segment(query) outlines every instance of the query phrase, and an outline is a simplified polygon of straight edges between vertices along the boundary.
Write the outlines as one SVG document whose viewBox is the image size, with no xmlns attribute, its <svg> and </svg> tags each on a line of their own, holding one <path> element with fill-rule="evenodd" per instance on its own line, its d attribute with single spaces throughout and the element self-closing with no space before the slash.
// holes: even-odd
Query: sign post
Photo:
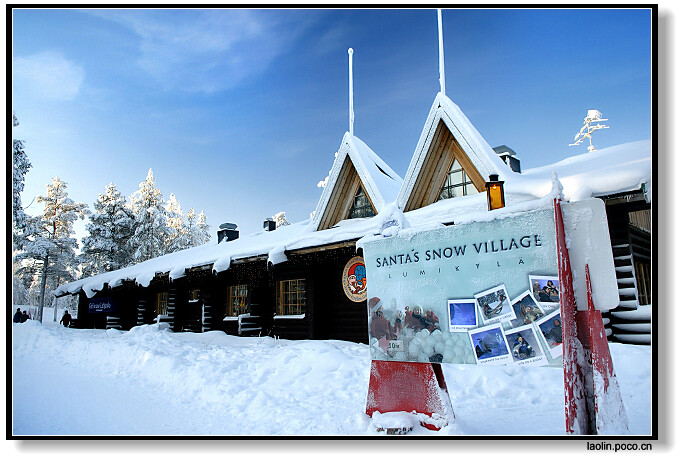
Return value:
<svg viewBox="0 0 684 457">
<path fill-rule="evenodd" d="M 382 413 L 399 411 L 412 412 L 429 416 L 420 424 L 431 430 L 439 430 L 453 419 L 453 412 L 442 370 L 441 365 L 434 363 L 389 362 L 385 361 L 372 360 L 368 394 L 366 405 L 366 414 L 371 417 L 375 411 Z"/>
</svg>

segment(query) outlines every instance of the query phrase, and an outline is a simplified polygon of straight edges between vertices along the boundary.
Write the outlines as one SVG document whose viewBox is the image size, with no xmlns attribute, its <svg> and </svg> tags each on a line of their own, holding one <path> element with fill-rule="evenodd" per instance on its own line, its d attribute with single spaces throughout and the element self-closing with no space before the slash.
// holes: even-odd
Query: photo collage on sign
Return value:
<svg viewBox="0 0 684 457">
<path fill-rule="evenodd" d="M 373 297 L 368 300 L 369 315 L 369 326 L 371 353 L 375 359 L 386 360 L 444 363 L 475 364 L 476 360 L 467 337 L 467 330 L 478 327 L 480 319 L 475 308 L 475 300 L 450 300 L 450 322 L 440 322 L 437 308 L 444 305 L 435 304 L 433 309 L 431 305 L 421 306 L 417 305 L 407 306 L 399 303 L 394 299 L 385 301 L 377 297 Z"/>
<path fill-rule="evenodd" d="M 467 334 L 470 348 L 477 364 L 499 365 L 504 364 L 529 365 L 548 365 L 551 360 L 562 356 L 562 331 L 560 313 L 560 290 L 558 276 L 529 275 L 530 288 L 511 300 L 505 285 L 500 284 L 476 294 L 471 298 L 448 300 L 449 331 L 453 334 L 462 333 Z"/>
</svg>

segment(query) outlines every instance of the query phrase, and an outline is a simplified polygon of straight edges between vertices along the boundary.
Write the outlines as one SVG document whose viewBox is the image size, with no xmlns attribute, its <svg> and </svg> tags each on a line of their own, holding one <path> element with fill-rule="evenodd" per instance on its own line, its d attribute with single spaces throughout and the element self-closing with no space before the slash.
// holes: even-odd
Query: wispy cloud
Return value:
<svg viewBox="0 0 684 457">
<path fill-rule="evenodd" d="M 47 51 L 26 57 L 15 57 L 13 61 L 13 87 L 15 91 L 24 92 L 43 99 L 63 101 L 73 100 L 80 92 L 85 76 L 85 71 L 81 66 L 65 58 L 60 52 Z"/>
<path fill-rule="evenodd" d="M 218 10 L 176 11 L 171 10 L 100 10 L 92 13 L 120 24 L 131 30 L 139 39 L 139 54 L 137 62 L 142 70 L 151 76 L 164 88 L 210 93 L 234 87 L 240 83 L 265 71 L 276 57 L 288 51 L 307 27 L 308 18 L 288 11 Z"/>
</svg>

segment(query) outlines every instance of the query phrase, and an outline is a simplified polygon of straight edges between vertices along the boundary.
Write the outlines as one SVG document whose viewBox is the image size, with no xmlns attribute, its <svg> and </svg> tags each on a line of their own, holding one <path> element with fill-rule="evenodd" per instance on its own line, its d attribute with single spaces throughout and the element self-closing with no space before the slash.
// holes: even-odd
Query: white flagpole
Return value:
<svg viewBox="0 0 684 457">
<path fill-rule="evenodd" d="M 352 63 L 353 49 L 349 47 L 348 51 L 349 57 L 349 134 L 354 135 L 353 125 L 354 121 L 353 100 L 353 78 Z"/>
<path fill-rule="evenodd" d="M 443 38 L 442 25 L 442 20 L 441 9 L 438 9 L 438 22 L 439 44 L 439 68 L 440 92 L 445 95 L 444 62 Z"/>
</svg>

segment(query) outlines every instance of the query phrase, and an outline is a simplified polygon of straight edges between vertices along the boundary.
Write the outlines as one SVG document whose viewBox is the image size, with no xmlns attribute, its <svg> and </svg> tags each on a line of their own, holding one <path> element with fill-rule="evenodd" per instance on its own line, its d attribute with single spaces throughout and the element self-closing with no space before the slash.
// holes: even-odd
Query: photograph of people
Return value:
<svg viewBox="0 0 684 457">
<path fill-rule="evenodd" d="M 514 363 L 518 364 L 533 365 L 548 365 L 548 361 L 538 338 L 532 325 L 525 325 L 525 326 L 509 330 L 504 333 L 511 349 Z"/>
<path fill-rule="evenodd" d="M 553 358 L 555 358 L 562 355 L 562 342 L 563 344 L 562 328 L 560 310 L 557 311 L 539 320 L 534 323 L 537 327 L 543 336 L 543 340 Z"/>
<path fill-rule="evenodd" d="M 535 299 L 546 309 L 555 308 L 560 303 L 560 288 L 558 276 L 546 276 L 530 275 L 530 289 Z"/>
<path fill-rule="evenodd" d="M 515 317 L 505 285 L 502 284 L 491 289 L 482 292 L 474 296 L 481 313 L 483 323 L 486 324 L 509 320 Z"/>
<path fill-rule="evenodd" d="M 530 291 L 526 291 L 514 299 L 513 300 L 513 309 L 516 317 L 510 321 L 512 327 L 518 327 L 532 323 L 545 315 L 545 313 L 536 301 Z"/>
</svg>

